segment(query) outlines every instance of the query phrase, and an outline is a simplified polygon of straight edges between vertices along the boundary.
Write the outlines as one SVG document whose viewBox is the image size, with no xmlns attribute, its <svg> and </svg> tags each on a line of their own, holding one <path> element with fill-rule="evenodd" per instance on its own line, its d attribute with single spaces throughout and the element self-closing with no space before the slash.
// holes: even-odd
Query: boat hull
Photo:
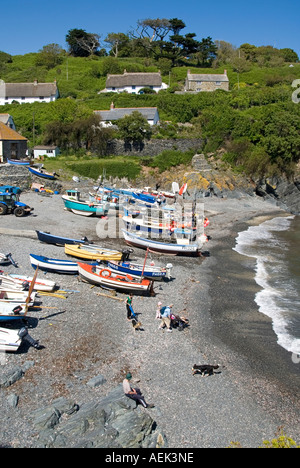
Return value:
<svg viewBox="0 0 300 468">
<path fill-rule="evenodd" d="M 151 267 L 146 266 L 143 272 L 143 265 L 139 265 L 131 264 L 128 262 L 120 262 L 110 261 L 108 263 L 108 267 L 113 270 L 122 274 L 127 274 L 139 278 L 144 277 L 153 280 L 161 280 L 166 277 L 166 269 L 154 268 L 151 271 Z"/>
<path fill-rule="evenodd" d="M 79 273 L 80 277 L 84 280 L 92 284 L 98 285 L 106 288 L 111 289 L 122 291 L 141 292 L 146 292 L 150 290 L 151 285 L 151 281 L 144 279 L 140 281 L 135 280 L 127 275 L 121 275 L 110 272 L 109 276 L 104 276 L 104 272 L 109 272 L 109 269 L 102 269 L 98 267 L 94 267 L 90 265 L 79 263 L 78 265 Z"/>
<path fill-rule="evenodd" d="M 76 239 L 59 236 L 56 236 L 46 232 L 42 231 L 36 231 L 38 239 L 42 242 L 50 244 L 59 245 L 63 246 L 66 244 L 81 244 L 88 241 L 86 238 L 82 239 Z"/>
<path fill-rule="evenodd" d="M 40 270 L 54 273 L 65 274 L 78 274 L 78 262 L 73 262 L 69 260 L 64 260 L 56 259 L 30 254 L 30 261 L 33 268 L 36 269 L 38 266 Z"/>
<path fill-rule="evenodd" d="M 106 216 L 108 212 L 108 209 L 102 204 L 93 203 L 88 201 L 83 201 L 71 200 L 66 196 L 62 196 L 63 201 L 66 209 L 67 209 L 77 213 L 75 214 L 81 214 L 87 216 L 97 215 L 100 216 Z"/>
<path fill-rule="evenodd" d="M 132 246 L 144 249 L 149 249 L 151 252 L 164 254 L 168 255 L 193 256 L 200 256 L 201 254 L 200 248 L 203 246 L 196 243 L 194 244 L 188 244 L 168 243 L 156 241 L 149 239 L 144 238 L 123 229 L 123 235 L 126 243 Z"/>
<path fill-rule="evenodd" d="M 95 246 L 75 245 L 71 245 L 67 244 L 65 246 L 65 254 L 73 256 L 83 259 L 88 260 L 101 260 L 105 261 L 112 260 L 121 260 L 122 256 L 122 252 L 102 248 Z"/>
<path fill-rule="evenodd" d="M 55 175 L 49 174 L 45 172 L 42 172 L 31 167 L 28 167 L 29 172 L 39 177 L 46 179 L 54 180 L 55 179 Z"/>
<path fill-rule="evenodd" d="M 0 351 L 3 352 L 3 351 L 10 352 L 16 352 L 20 346 L 22 342 L 21 338 L 19 337 L 18 330 L 12 330 L 4 328 L 0 328 Z"/>
</svg>

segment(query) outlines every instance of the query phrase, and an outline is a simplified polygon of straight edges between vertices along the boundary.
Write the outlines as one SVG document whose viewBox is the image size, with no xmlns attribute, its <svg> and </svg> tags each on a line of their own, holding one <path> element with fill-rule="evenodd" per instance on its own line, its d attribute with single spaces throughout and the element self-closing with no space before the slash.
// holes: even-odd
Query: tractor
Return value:
<svg viewBox="0 0 300 468">
<path fill-rule="evenodd" d="M 0 215 L 11 214 L 9 213 L 14 213 L 14 215 L 18 217 L 22 217 L 28 214 L 35 209 L 31 208 L 27 205 L 23 203 L 18 200 L 18 196 L 14 193 L 2 192 L 0 192 Z"/>
</svg>

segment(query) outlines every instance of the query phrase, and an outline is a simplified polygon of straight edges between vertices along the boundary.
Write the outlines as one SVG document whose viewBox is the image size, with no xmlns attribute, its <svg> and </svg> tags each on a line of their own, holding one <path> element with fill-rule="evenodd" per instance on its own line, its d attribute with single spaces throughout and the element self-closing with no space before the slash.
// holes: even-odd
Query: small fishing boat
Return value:
<svg viewBox="0 0 300 468">
<path fill-rule="evenodd" d="M 36 231 L 38 239 L 42 242 L 50 244 L 59 245 L 63 246 L 66 244 L 78 244 L 89 243 L 89 242 L 86 236 L 80 239 L 69 238 L 67 237 L 59 236 L 51 234 L 48 232 L 40 231 Z"/>
<path fill-rule="evenodd" d="M 78 274 L 78 263 L 68 260 L 50 258 L 33 254 L 30 254 L 30 260 L 31 264 L 34 269 L 38 268 L 43 271 L 62 274 Z"/>
<path fill-rule="evenodd" d="M 150 252 L 167 254 L 170 255 L 197 256 L 201 256 L 201 249 L 204 243 L 207 239 L 206 236 L 199 236 L 195 242 L 190 242 L 189 239 L 183 239 L 175 238 L 173 242 L 167 242 L 145 238 L 140 236 L 135 233 L 127 231 L 124 229 L 122 229 L 123 235 L 125 240 L 127 244 L 132 246 L 144 249 L 149 249 Z"/>
<path fill-rule="evenodd" d="M 9 164 L 16 165 L 21 165 L 25 166 L 24 165 L 28 166 L 30 165 L 30 161 L 28 160 L 11 159 L 7 159 L 7 163 Z"/>
<path fill-rule="evenodd" d="M 5 275 L 3 273 L 0 277 L 0 290 L 5 289 L 28 290 L 32 281 L 33 281 L 33 277 L 28 276 L 24 275 L 13 274 L 9 274 Z M 46 279 L 36 278 L 34 286 L 34 290 L 45 291 L 52 292 L 56 286 L 56 282 Z"/>
<path fill-rule="evenodd" d="M 83 259 L 88 260 L 101 260 L 105 261 L 112 260 L 121 260 L 123 255 L 121 251 L 108 249 L 97 245 L 89 245 L 91 244 L 86 245 L 80 244 L 81 245 L 69 244 L 65 244 L 65 254 L 73 256 Z"/>
<path fill-rule="evenodd" d="M 122 275 L 107 268 L 102 269 L 102 268 L 88 264 L 78 263 L 78 269 L 80 277 L 84 280 L 92 284 L 98 285 L 106 288 L 124 291 L 139 292 L 145 292 L 150 291 L 151 286 L 152 282 L 147 279 L 142 279 L 138 280 L 128 275 Z"/>
<path fill-rule="evenodd" d="M 131 276 L 139 278 L 143 277 L 148 278 L 154 280 L 160 280 L 166 277 L 167 273 L 167 267 L 160 267 L 152 265 L 145 265 L 133 263 L 125 261 L 126 262 L 108 261 L 108 268 L 121 274 L 127 274 Z"/>
<path fill-rule="evenodd" d="M 86 216 L 106 216 L 108 212 L 109 208 L 109 204 L 106 202 L 96 202 L 89 200 L 84 200 L 80 198 L 80 192 L 77 190 L 67 190 L 65 195 L 62 195 L 62 199 L 67 210 L 71 211 L 75 214 Z"/>
<path fill-rule="evenodd" d="M 0 290 L 0 303 L 5 303 L 16 304 L 25 305 L 26 303 L 32 306 L 35 300 L 36 292 L 32 292 L 28 302 L 28 293 L 27 291 L 23 291 L 11 289 L 7 289 L 3 290 Z"/>
<path fill-rule="evenodd" d="M 4 321 L 19 320 L 25 317 L 26 313 L 26 307 L 24 304 L 8 303 L 0 302 L 0 321 Z"/>
<path fill-rule="evenodd" d="M 23 327 L 20 329 L 16 330 L 0 327 L 0 351 L 11 352 L 16 352 L 24 341 L 27 341 L 28 343 L 38 349 L 39 343 L 35 340 L 29 335 L 27 327 Z"/>
<path fill-rule="evenodd" d="M 55 172 L 51 173 L 45 171 L 44 169 L 40 168 L 36 168 L 29 166 L 27 167 L 30 173 L 32 173 L 32 174 L 42 178 L 53 180 L 55 179 L 57 174 Z"/>
</svg>

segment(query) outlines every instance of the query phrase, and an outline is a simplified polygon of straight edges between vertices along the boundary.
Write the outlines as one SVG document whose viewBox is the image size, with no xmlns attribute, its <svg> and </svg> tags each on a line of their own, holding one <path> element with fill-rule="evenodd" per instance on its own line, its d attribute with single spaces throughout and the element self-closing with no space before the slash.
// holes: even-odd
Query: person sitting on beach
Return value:
<svg viewBox="0 0 300 468">
<path fill-rule="evenodd" d="M 166 306 L 160 309 L 161 316 L 161 320 L 162 319 L 159 329 L 163 329 L 166 325 L 168 333 L 169 332 L 172 332 L 171 325 L 171 319 L 170 317 L 171 313 L 171 309 L 173 306 L 173 304 L 168 305 L 170 306 Z"/>
<path fill-rule="evenodd" d="M 131 378 L 132 380 L 132 375 L 129 371 L 129 373 L 127 373 L 125 378 L 123 381 L 123 390 L 125 395 L 130 398 L 142 404 L 143 407 L 146 408 L 148 407 L 151 408 L 155 406 L 152 404 L 147 404 L 144 397 L 141 392 L 139 388 L 135 388 L 131 387 L 130 382 Z"/>
</svg>

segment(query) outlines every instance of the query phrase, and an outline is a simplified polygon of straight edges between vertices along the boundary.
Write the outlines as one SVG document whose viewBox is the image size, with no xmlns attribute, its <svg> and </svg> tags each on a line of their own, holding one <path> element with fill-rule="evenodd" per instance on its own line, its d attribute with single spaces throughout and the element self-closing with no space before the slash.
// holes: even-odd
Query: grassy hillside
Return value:
<svg viewBox="0 0 300 468">
<path fill-rule="evenodd" d="M 292 174 L 300 158 L 300 106 L 292 102 L 292 82 L 300 77 L 300 64 L 262 67 L 250 63 L 238 73 L 235 68 L 226 65 L 230 86 L 230 92 L 201 93 L 194 95 L 178 94 L 174 92 L 182 89 L 187 72 L 188 67 L 175 67 L 163 76 L 163 81 L 170 84 L 170 89 L 156 94 L 135 95 L 110 93 L 98 95 L 98 91 L 105 87 L 107 73 L 122 73 L 124 69 L 128 71 L 158 71 L 157 66 L 147 59 L 142 58 L 117 60 L 111 57 L 99 57 L 77 58 L 65 56 L 60 64 L 48 70 L 46 66 L 37 65 L 37 53 L 12 57 L 12 62 L 3 64 L 0 68 L 0 78 L 7 82 L 29 82 L 37 79 L 41 82 L 49 82 L 57 80 L 61 98 L 54 103 L 14 104 L 0 107 L 0 112 L 9 112 L 14 118 L 18 131 L 29 139 L 29 145 L 42 143 L 45 135 L 45 130 L 48 123 L 54 121 L 65 123 L 77 121 L 90 115 L 94 109 L 108 109 L 113 100 L 116 107 L 135 107 L 154 106 L 158 107 L 161 121 L 166 122 L 156 130 L 152 138 L 201 138 L 204 143 L 202 149 L 204 153 L 221 152 L 223 160 L 231 165 L 238 171 L 245 171 L 250 174 L 274 174 L 278 172 Z M 192 73 L 223 73 L 225 66 L 215 69 L 192 68 Z"/>
</svg>

